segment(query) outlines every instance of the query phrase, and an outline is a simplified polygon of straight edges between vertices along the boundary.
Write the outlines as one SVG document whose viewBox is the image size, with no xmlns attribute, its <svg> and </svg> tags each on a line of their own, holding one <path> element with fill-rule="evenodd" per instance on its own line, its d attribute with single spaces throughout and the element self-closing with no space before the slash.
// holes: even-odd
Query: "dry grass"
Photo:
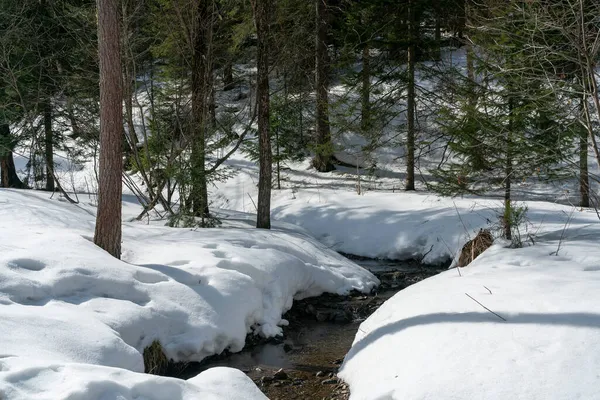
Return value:
<svg viewBox="0 0 600 400">
<path fill-rule="evenodd" d="M 152 344 L 144 349 L 143 354 L 144 364 L 145 368 L 145 372 L 149 374 L 160 375 L 164 375 L 169 367 L 169 361 L 165 354 L 159 341 L 154 340 Z"/>
<path fill-rule="evenodd" d="M 474 239 L 471 240 L 466 243 L 461 250 L 461 252 L 458 263 L 458 267 L 464 267 L 468 265 L 482 253 L 492 245 L 494 240 L 492 235 L 489 230 L 481 229 Z"/>
</svg>

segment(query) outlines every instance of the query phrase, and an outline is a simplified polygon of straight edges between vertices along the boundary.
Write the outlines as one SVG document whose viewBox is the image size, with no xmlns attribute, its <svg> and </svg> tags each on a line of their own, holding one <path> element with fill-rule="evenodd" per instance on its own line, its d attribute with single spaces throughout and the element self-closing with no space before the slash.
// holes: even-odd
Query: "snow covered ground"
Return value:
<svg viewBox="0 0 600 400">
<path fill-rule="evenodd" d="M 530 203 L 530 215 L 539 226 L 535 245 L 513 250 L 496 244 L 460 272 L 453 269 L 403 290 L 387 302 L 362 324 L 339 375 L 350 384 L 351 399 L 525 399 L 529 400 L 564 399 L 600 399 L 600 245 L 600 222 L 593 211 L 580 211 L 546 203 Z M 483 306 L 496 313 L 499 317 L 486 310 Z"/>
<path fill-rule="evenodd" d="M 385 176 L 361 181 L 362 195 L 357 194 L 357 177 L 353 169 L 341 167 L 330 173 L 319 174 L 310 168 L 310 159 L 300 163 L 290 163 L 291 169 L 283 170 L 282 190 L 272 190 L 272 215 L 275 219 L 304 227 L 309 233 L 334 250 L 364 257 L 390 259 L 416 259 L 427 264 L 441 264 L 453 259 L 462 246 L 476 234 L 480 228 L 496 228 L 503 208 L 502 199 L 469 197 L 459 198 L 442 197 L 425 191 L 408 193 L 401 190 L 385 190 L 395 185 L 399 187 L 402 182 L 400 176 Z M 213 207 L 254 213 L 257 200 L 258 168 L 240 155 L 236 155 L 227 164 L 238 171 L 235 176 L 212 190 Z M 522 202 L 532 210 L 529 214 L 533 222 L 541 220 L 546 214 L 549 219 L 556 212 L 560 214 L 569 213 L 574 207 L 556 208 L 553 202 Z M 537 229 L 534 223 L 521 227 L 523 239 Z M 556 200 L 565 201 L 565 197 L 557 196 Z M 547 191 L 548 198 L 553 197 L 552 193 Z"/>
<path fill-rule="evenodd" d="M 550 202 L 525 201 L 518 204 L 527 208 L 527 221 L 519 228 L 525 248 L 511 250 L 501 240 L 464 270 L 453 269 L 417 284 L 397 294 L 362 324 L 339 375 L 350 384 L 351 399 L 385 400 L 400 399 L 540 399 L 600 399 L 600 245 L 600 222 L 594 210 Z M 285 189 L 274 192 L 272 205 L 274 218 L 302 226 L 321 241 L 336 250 L 368 257 L 395 258 L 417 258 L 426 263 L 439 263 L 455 257 L 463 244 L 483 228 L 497 227 L 502 201 L 488 198 L 444 198 L 428 193 L 371 191 L 359 196 L 353 189 L 357 178 L 344 168 L 328 174 L 315 174 L 306 163 L 286 172 Z M 241 173 L 215 190 L 215 204 L 252 212 L 253 203 L 247 198 L 256 195 L 255 170 L 239 159 L 230 162 L 240 167 Z M 483 306 L 499 314 L 501 318 L 486 310 Z"/>
<path fill-rule="evenodd" d="M 207 373 L 187 383 L 175 380 L 136 374 L 144 371 L 142 351 L 155 340 L 160 341 L 168 357 L 178 361 L 197 361 L 227 349 L 238 351 L 242 349 L 247 334 L 253 332 L 266 336 L 278 335 L 286 322 L 280 316 L 291 307 L 293 299 L 329 292 L 342 294 L 354 289 L 367 292 L 377 284 L 377 279 L 364 269 L 338 255 L 299 229 L 287 224 L 278 224 L 270 231 L 251 229 L 252 224 L 247 215 L 233 213 L 223 228 L 204 230 L 167 228 L 163 226 L 126 223 L 123 228 L 123 256 L 120 262 L 92 244 L 94 207 L 63 202 L 42 192 L 0 189 L 0 398 L 19 399 L 42 398 L 46 399 L 75 398 L 90 399 L 137 398 L 160 399 L 199 398 L 262 398 L 258 391 L 246 390 L 254 385 L 241 374 L 225 370 Z M 139 205 L 124 202 L 125 219 L 139 212 Z M 229 382 L 225 386 L 213 383 L 219 379 Z"/>
</svg>

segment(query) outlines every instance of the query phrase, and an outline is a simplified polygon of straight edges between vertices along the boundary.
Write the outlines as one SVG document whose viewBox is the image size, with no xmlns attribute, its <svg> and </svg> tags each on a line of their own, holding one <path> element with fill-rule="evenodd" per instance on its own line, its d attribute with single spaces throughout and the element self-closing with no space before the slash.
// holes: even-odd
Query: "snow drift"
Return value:
<svg viewBox="0 0 600 400">
<path fill-rule="evenodd" d="M 339 376 L 350 384 L 351 399 L 477 399 L 500 400 L 508 399 L 543 400 L 600 399 L 600 275 L 600 225 L 594 212 L 550 204 L 530 202 L 529 215 L 535 225 L 535 245 L 519 249 L 509 249 L 497 243 L 460 272 L 450 270 L 405 289 L 389 300 L 361 325 L 352 348 L 346 357 Z"/>
<path fill-rule="evenodd" d="M 351 290 L 370 291 L 377 283 L 377 279 L 367 271 L 338 255 L 299 230 L 287 225 L 280 225 L 271 231 L 252 229 L 241 216 L 230 227 L 206 230 L 178 229 L 138 224 L 123 224 L 123 260 L 114 259 L 91 242 L 94 221 L 93 208 L 48 199 L 48 194 L 25 191 L 0 190 L 0 363 L 0 393 L 15 398 L 28 398 L 50 375 L 59 374 L 63 380 L 74 379 L 86 388 L 87 398 L 102 398 L 103 389 L 92 396 L 90 386 L 100 387 L 88 379 L 90 374 L 78 375 L 90 365 L 96 365 L 98 379 L 114 382 L 136 381 L 155 386 L 159 378 L 141 376 L 133 378 L 122 369 L 141 373 L 144 369 L 141 351 L 155 340 L 160 341 L 168 357 L 176 360 L 197 361 L 227 349 L 235 352 L 242 349 L 247 333 L 254 332 L 268 337 L 279 334 L 286 323 L 280 316 L 291 307 L 293 299 L 329 292 L 343 294 Z M 168 398 L 189 398 L 181 383 L 168 383 L 182 395 Z M 22 384 L 34 391 L 21 391 Z M 68 398 L 66 394 L 47 398 Z M 36 360 L 35 367 L 27 360 Z M 117 372 L 106 367 L 118 368 Z"/>
</svg>

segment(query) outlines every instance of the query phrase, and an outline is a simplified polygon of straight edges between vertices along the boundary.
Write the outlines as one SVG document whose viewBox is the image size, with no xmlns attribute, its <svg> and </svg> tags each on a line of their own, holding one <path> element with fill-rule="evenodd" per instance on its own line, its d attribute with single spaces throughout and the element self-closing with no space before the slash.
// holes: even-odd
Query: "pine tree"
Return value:
<svg viewBox="0 0 600 400">
<path fill-rule="evenodd" d="M 334 169 L 332 161 L 333 157 L 333 146 L 330 129 L 329 118 L 329 102 L 328 98 L 329 82 L 329 56 L 327 47 L 328 35 L 328 0 L 315 0 L 316 6 L 316 62 L 315 66 L 316 108 L 316 135 L 317 143 L 315 149 L 315 156 L 313 160 L 313 165 L 319 172 L 328 172 Z"/>
<path fill-rule="evenodd" d="M 252 0 L 257 36 L 257 86 L 258 128 L 260 154 L 259 157 L 259 188 L 257 214 L 257 228 L 271 229 L 270 216 L 271 188 L 272 184 L 272 155 L 270 133 L 270 113 L 269 109 L 270 105 L 269 88 L 269 48 L 270 44 L 269 35 L 269 14 L 271 11 L 271 2 L 268 0 Z"/>
<path fill-rule="evenodd" d="M 435 174 L 442 180 L 435 188 L 445 194 L 482 193 L 500 189 L 504 192 L 504 210 L 502 214 L 503 234 L 508 240 L 512 238 L 516 220 L 520 213 L 513 205 L 514 183 L 535 175 L 539 178 L 552 178 L 558 171 L 558 163 L 569 155 L 568 147 L 570 143 L 567 127 L 561 123 L 561 105 L 556 93 L 538 80 L 530 79 L 537 67 L 521 34 L 529 21 L 527 14 L 516 12 L 518 0 L 507 4 L 490 4 L 480 16 L 480 26 L 485 26 L 484 30 L 470 33 L 477 50 L 476 90 L 473 94 L 473 81 L 462 76 L 463 87 L 457 89 L 462 99 L 456 105 L 448 105 L 439 119 L 449 137 L 451 149 L 455 158 Z"/>
<path fill-rule="evenodd" d="M 98 37 L 100 68 L 100 140 L 98 208 L 95 231 L 94 242 L 116 258 L 121 258 L 121 219 L 122 185 L 122 142 L 123 128 L 122 105 L 122 86 L 120 44 L 119 0 L 98 0 Z"/>
</svg>

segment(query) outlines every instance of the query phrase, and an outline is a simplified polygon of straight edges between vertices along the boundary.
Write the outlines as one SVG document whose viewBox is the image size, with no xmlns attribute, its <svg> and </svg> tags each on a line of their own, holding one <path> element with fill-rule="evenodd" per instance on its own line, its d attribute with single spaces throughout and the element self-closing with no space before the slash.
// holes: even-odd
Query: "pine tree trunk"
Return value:
<svg viewBox="0 0 600 400">
<path fill-rule="evenodd" d="M 506 134 L 505 155 L 505 175 L 504 179 L 505 183 L 504 210 L 504 235 L 507 240 L 512 240 L 512 222 L 513 216 L 511 200 L 511 184 L 513 168 L 512 165 L 512 145 L 513 113 L 514 107 L 512 98 L 508 98 L 508 104 L 509 120 L 508 129 Z"/>
<path fill-rule="evenodd" d="M 316 42 L 316 117 L 316 131 L 317 141 L 316 154 L 313 160 L 313 166 L 320 172 L 328 172 L 334 169 L 332 162 L 333 152 L 333 145 L 331 139 L 329 120 L 328 85 L 329 66 L 327 50 L 327 7 L 326 0 L 316 0 L 316 23 L 317 27 Z"/>
<path fill-rule="evenodd" d="M 12 149 L 8 145 L 10 134 L 10 129 L 8 124 L 0 124 L 0 187 L 7 188 L 25 188 L 25 186 L 17 175 L 13 157 Z M 7 144 L 4 147 L 3 144 Z"/>
<path fill-rule="evenodd" d="M 590 207 L 589 183 L 588 162 L 588 135 L 587 130 L 582 127 L 579 138 L 579 152 L 580 160 L 579 158 L 580 166 L 579 182 L 580 196 L 580 207 Z M 585 101 L 585 96 L 582 96 L 580 107 L 581 112 L 583 112 L 583 101 Z"/>
<path fill-rule="evenodd" d="M 208 110 L 208 90 L 209 86 L 208 79 L 209 70 L 208 63 L 208 42 L 209 16 L 207 4 L 202 0 L 198 0 L 198 12 L 193 44 L 191 85 L 192 93 L 192 120 L 193 138 L 191 158 L 192 162 L 191 179 L 191 192 L 189 204 L 192 208 L 194 215 L 201 218 L 203 226 L 206 219 L 210 217 L 209 213 L 206 168 L 205 160 L 206 142 L 206 129 Z"/>
<path fill-rule="evenodd" d="M 436 0 L 434 3 L 435 11 L 435 31 L 434 35 L 435 49 L 435 53 L 432 57 L 432 59 L 437 61 L 441 60 L 441 18 L 440 1 Z"/>
<path fill-rule="evenodd" d="M 270 0 L 252 0 L 258 41 L 257 50 L 257 92 L 259 148 L 260 155 L 259 156 L 259 187 L 257 213 L 257 228 L 270 229 L 271 225 L 270 218 L 270 214 L 272 175 L 272 154 L 270 136 L 269 83 L 269 14 L 271 10 Z"/>
<path fill-rule="evenodd" d="M 370 47 L 368 43 L 366 43 L 363 48 L 362 55 L 362 67 L 361 76 L 362 80 L 361 95 L 361 127 L 363 131 L 363 134 L 368 134 L 370 130 L 371 112 L 370 95 L 371 89 L 371 85 L 370 81 L 371 77 L 370 58 Z"/>
<path fill-rule="evenodd" d="M 280 153 L 279 132 L 279 128 L 277 128 L 276 133 L 276 154 L 277 160 L 276 164 L 277 174 L 277 190 L 281 190 L 281 161 Z"/>
<path fill-rule="evenodd" d="M 53 192 L 55 189 L 54 173 L 53 150 L 53 142 L 54 142 L 52 126 L 52 106 L 50 100 L 47 100 L 44 106 L 44 120 L 45 148 L 46 180 L 46 190 Z"/>
<path fill-rule="evenodd" d="M 409 1 L 409 24 L 408 69 L 407 104 L 407 161 L 406 159 L 407 171 L 405 190 L 410 191 L 415 190 L 415 108 L 416 104 L 415 81 L 416 51 L 416 39 L 414 36 L 416 22 L 414 14 L 414 0 Z"/>
<path fill-rule="evenodd" d="M 233 68 L 233 64 L 231 60 L 228 60 L 225 65 L 224 68 L 223 73 L 224 91 L 227 91 L 233 89 L 234 85 Z"/>
<path fill-rule="evenodd" d="M 120 258 L 121 252 L 121 212 L 122 190 L 122 137 L 123 133 L 122 116 L 122 83 L 120 45 L 119 0 L 98 0 L 98 34 L 100 77 L 100 143 L 98 208 L 95 231 L 94 242 L 116 258 Z"/>
</svg>

